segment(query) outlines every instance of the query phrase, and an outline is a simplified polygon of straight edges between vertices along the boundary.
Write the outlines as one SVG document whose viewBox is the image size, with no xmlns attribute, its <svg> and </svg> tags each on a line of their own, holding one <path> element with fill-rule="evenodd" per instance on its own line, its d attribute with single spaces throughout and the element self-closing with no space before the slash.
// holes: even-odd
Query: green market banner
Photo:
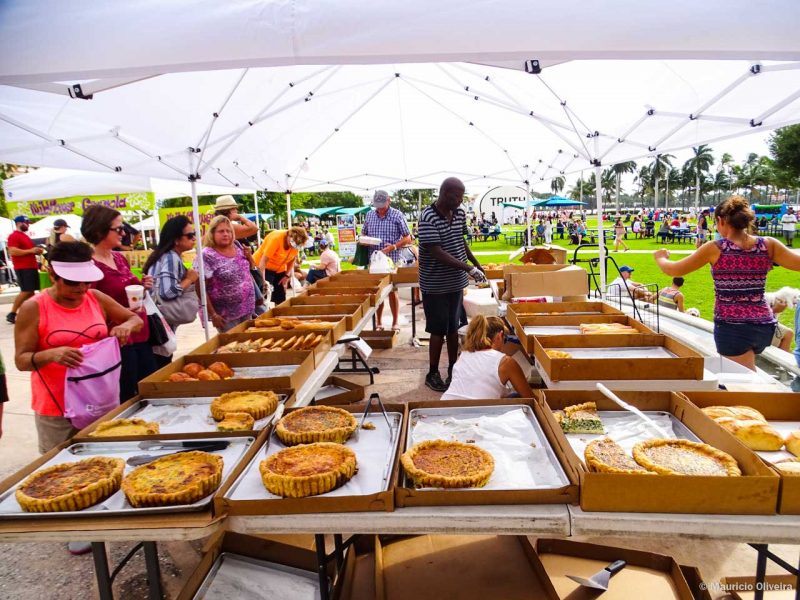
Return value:
<svg viewBox="0 0 800 600">
<path fill-rule="evenodd" d="M 69 214 L 81 215 L 90 205 L 99 204 L 122 212 L 143 211 L 153 211 L 156 205 L 155 194 L 151 192 L 137 192 L 126 194 L 114 194 L 68 197 L 55 199 L 15 202 L 7 202 L 7 207 L 11 218 L 16 216 L 25 215 L 32 219 L 50 216 L 59 216 Z"/>
<path fill-rule="evenodd" d="M 162 208 L 158 210 L 159 222 L 161 228 L 167 220 L 173 217 L 181 215 L 188 217 L 190 221 L 193 221 L 193 212 L 191 206 L 184 207 Z M 200 220 L 200 236 L 204 235 L 208 225 L 214 216 L 214 205 L 200 205 L 198 208 Z"/>
</svg>

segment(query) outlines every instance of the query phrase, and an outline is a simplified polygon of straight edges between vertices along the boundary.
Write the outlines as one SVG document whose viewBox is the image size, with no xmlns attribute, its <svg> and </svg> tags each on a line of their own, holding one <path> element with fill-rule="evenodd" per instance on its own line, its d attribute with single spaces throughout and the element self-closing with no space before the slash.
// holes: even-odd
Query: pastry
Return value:
<svg viewBox="0 0 800 600">
<path fill-rule="evenodd" d="M 268 317 L 260 317 L 255 320 L 254 324 L 258 326 L 267 327 L 275 327 L 280 326 L 280 320 L 276 318 Z"/>
<path fill-rule="evenodd" d="M 731 417 L 719 417 L 715 419 L 718 424 L 730 432 L 745 445 L 752 450 L 761 451 L 776 451 L 781 449 L 784 444 L 784 438 L 772 427 L 768 423 L 756 420 L 748 420 L 738 419 Z"/>
<path fill-rule="evenodd" d="M 584 456 L 587 467 L 590 471 L 623 474 L 654 474 L 629 457 L 623 448 L 610 438 L 607 437 L 591 441 L 585 448 Z"/>
<path fill-rule="evenodd" d="M 197 363 L 186 363 L 183 368 L 182 371 L 191 377 L 197 378 L 199 373 L 205 368 Z"/>
<path fill-rule="evenodd" d="M 401 456 L 401 462 L 406 473 L 417 487 L 434 487 L 449 488 L 482 487 L 488 482 L 494 470 L 494 460 L 491 454 L 476 445 L 453 441 L 435 440 L 427 440 L 414 445 Z"/>
<path fill-rule="evenodd" d="M 786 449 L 796 457 L 800 457 L 800 431 L 793 431 L 787 436 L 785 441 Z"/>
<path fill-rule="evenodd" d="M 197 375 L 197 379 L 201 381 L 218 381 L 222 379 L 218 374 L 213 371 L 206 369 L 202 369 Z"/>
<path fill-rule="evenodd" d="M 217 489 L 221 482 L 223 467 L 223 458 L 218 455 L 200 451 L 192 451 L 170 454 L 138 467 L 132 471 L 123 479 L 121 487 L 129 503 L 135 508 L 187 504 L 191 504 L 205 497 Z"/>
<path fill-rule="evenodd" d="M 173 382 L 195 381 L 199 380 L 183 372 L 177 372 L 169 375 L 168 381 Z"/>
<path fill-rule="evenodd" d="M 106 499 L 119 489 L 125 465 L 124 459 L 98 456 L 74 462 L 54 465 L 37 471 L 24 480 L 16 489 L 16 499 L 24 512 L 58 512 L 82 510 Z"/>
<path fill-rule="evenodd" d="M 268 457 L 260 463 L 259 468 L 263 484 L 269 492 L 282 497 L 298 498 L 326 493 L 344 484 L 352 478 L 357 469 L 356 455 L 351 449 L 343 445 L 329 442 L 320 442 L 311 444 L 303 444 L 284 449 Z"/>
<path fill-rule="evenodd" d="M 559 423 L 562 429 L 566 433 L 601 434 L 605 433 L 602 423 L 597 414 L 596 404 L 593 402 L 588 402 L 577 405 L 566 407 L 560 417 Z"/>
<path fill-rule="evenodd" d="M 572 355 L 568 352 L 558 350 L 549 349 L 545 350 L 548 357 L 552 359 L 567 359 L 572 358 Z"/>
<path fill-rule="evenodd" d="M 800 476 L 800 459 L 796 458 L 788 458 L 790 459 L 785 459 L 775 462 L 774 466 L 783 474 L 795 476 Z"/>
<path fill-rule="evenodd" d="M 345 443 L 357 428 L 358 424 L 356 418 L 349 412 L 333 406 L 312 406 L 295 410 L 289 413 L 280 420 L 275 429 L 277 435 L 282 442 L 287 445 L 305 444 L 315 442 L 330 442 Z"/>
<path fill-rule="evenodd" d="M 639 332 L 634 327 L 619 323 L 595 323 L 591 324 L 580 324 L 579 328 L 581 334 L 634 334 Z"/>
<path fill-rule="evenodd" d="M 213 372 L 217 374 L 220 378 L 225 379 L 233 377 L 234 373 L 232 369 L 224 362 L 215 362 L 208 366 L 208 370 Z"/>
<path fill-rule="evenodd" d="M 633 456 L 637 463 L 648 469 L 663 475 L 740 476 L 741 472 L 735 459 L 728 454 L 706 444 L 680 439 L 655 439 L 637 443 L 633 449 Z"/>
<path fill-rule="evenodd" d="M 766 418 L 758 411 L 752 408 L 744 406 L 712 406 L 701 409 L 706 415 L 715 420 L 720 417 L 731 417 L 736 419 L 751 420 L 766 422 Z"/>
<path fill-rule="evenodd" d="M 122 419 L 100 422 L 94 431 L 89 434 L 92 437 L 136 436 L 139 435 L 155 435 L 160 433 L 160 428 L 158 423 L 145 421 L 144 419 L 133 418 L 131 419 Z"/>
<path fill-rule="evenodd" d="M 227 413 L 246 413 L 250 415 L 256 420 L 262 419 L 275 412 L 278 405 L 278 397 L 273 391 L 241 391 L 223 394 L 211 401 L 210 411 L 213 418 L 218 421 L 223 420 Z"/>
<path fill-rule="evenodd" d="M 217 430 L 222 431 L 245 431 L 252 430 L 255 422 L 255 419 L 250 414 L 243 412 L 227 412 L 224 415 L 224 419 L 217 424 Z"/>
</svg>

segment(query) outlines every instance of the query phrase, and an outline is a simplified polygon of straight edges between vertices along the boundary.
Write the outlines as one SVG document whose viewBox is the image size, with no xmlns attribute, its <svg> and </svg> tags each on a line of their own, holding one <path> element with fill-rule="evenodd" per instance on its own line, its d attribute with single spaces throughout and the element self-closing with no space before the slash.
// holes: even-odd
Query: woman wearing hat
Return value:
<svg viewBox="0 0 800 600">
<path fill-rule="evenodd" d="M 112 336 L 117 337 L 121 346 L 127 344 L 132 335 L 141 330 L 143 323 L 141 318 L 102 292 L 89 287 L 103 278 L 103 273 L 92 261 L 92 248 L 81 242 L 61 242 L 51 250 L 48 271 L 54 285 L 24 304 L 19 311 L 15 332 L 15 365 L 21 371 L 34 371 L 31 379 L 32 391 L 32 407 L 34 411 L 40 452 L 44 453 L 72 436 L 76 431 L 69 420 L 64 417 L 64 392 L 66 368 L 79 366 L 84 358 L 79 347 Z"/>
<path fill-rule="evenodd" d="M 294 226 L 287 230 L 276 230 L 267 235 L 263 242 L 254 255 L 255 260 L 266 281 L 270 283 L 273 289 L 271 300 L 276 305 L 286 300 L 286 288 L 289 284 L 293 274 L 297 273 L 300 279 L 305 278 L 296 263 L 299 251 L 305 244 L 308 239 L 308 233 L 304 227 Z"/>
<path fill-rule="evenodd" d="M 257 224 L 251 221 L 244 216 L 238 213 L 238 205 L 232 195 L 224 195 L 216 198 L 214 209 L 215 216 L 224 216 L 228 218 L 231 223 L 236 241 L 251 237 L 257 234 L 258 230 Z"/>
<path fill-rule="evenodd" d="M 66 220 L 62 219 L 56 219 L 53 224 L 53 227 L 47 241 L 47 248 L 49 249 L 61 241 L 68 242 L 77 241 L 74 237 L 67 232 L 69 226 Z"/>
</svg>

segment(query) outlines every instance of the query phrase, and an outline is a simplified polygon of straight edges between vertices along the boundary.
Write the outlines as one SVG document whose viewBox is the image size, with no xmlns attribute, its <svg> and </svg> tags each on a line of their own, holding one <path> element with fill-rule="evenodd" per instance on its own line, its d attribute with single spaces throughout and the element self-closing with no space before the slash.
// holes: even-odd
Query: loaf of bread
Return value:
<svg viewBox="0 0 800 600">
<path fill-rule="evenodd" d="M 790 475 L 795 476 L 800 476 L 800 459 L 785 459 L 774 463 L 774 466 L 780 470 L 782 474 Z"/>
<path fill-rule="evenodd" d="M 800 457 L 800 431 L 792 431 L 787 437 L 785 441 L 786 449 L 796 457 Z"/>
<path fill-rule="evenodd" d="M 720 425 L 730 432 L 750 449 L 758 451 L 775 451 L 779 450 L 783 447 L 784 443 L 783 437 L 772 427 L 764 421 L 754 420 L 737 419 L 732 417 L 720 417 L 714 420 Z"/>
<path fill-rule="evenodd" d="M 752 408 L 745 406 L 712 406 L 702 409 L 706 415 L 715 420 L 719 417 L 731 417 L 735 419 L 748 420 L 753 420 L 766 422 L 766 418 L 758 411 Z"/>
</svg>

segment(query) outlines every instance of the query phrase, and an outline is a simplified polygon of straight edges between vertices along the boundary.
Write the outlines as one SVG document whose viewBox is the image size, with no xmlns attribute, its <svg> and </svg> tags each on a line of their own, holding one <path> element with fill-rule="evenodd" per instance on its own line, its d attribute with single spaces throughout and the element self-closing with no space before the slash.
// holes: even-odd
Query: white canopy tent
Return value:
<svg viewBox="0 0 800 600">
<path fill-rule="evenodd" d="M 599 182 L 601 167 L 800 122 L 800 61 L 800 50 L 793 28 L 800 19 L 800 3 L 778 0 L 755 10 L 747 0 L 710 1 L 701 6 L 682 0 L 641 10 L 641 3 L 625 0 L 588 4 L 574 0 L 531 4 L 519 2 L 407 2 L 397 6 L 360 2 L 230 2 L 223 5 L 185 1 L 163 5 L 138 4 L 106 10 L 98 3 L 5 2 L 0 9 L 0 88 L 0 161 L 99 170 L 191 181 L 195 200 L 199 182 L 288 192 L 297 191 L 347 190 L 366 193 L 376 188 L 437 187 L 446 176 L 459 176 L 470 189 L 492 185 L 533 185 L 560 175 L 594 168 Z M 53 31 L 72 27 L 95 31 L 63 49 Z M 182 30 L 164 35 L 164 26 L 180 21 Z M 598 209 L 602 210 L 601 189 L 597 188 Z M 636 59 L 621 63 L 598 59 Z"/>
</svg>

